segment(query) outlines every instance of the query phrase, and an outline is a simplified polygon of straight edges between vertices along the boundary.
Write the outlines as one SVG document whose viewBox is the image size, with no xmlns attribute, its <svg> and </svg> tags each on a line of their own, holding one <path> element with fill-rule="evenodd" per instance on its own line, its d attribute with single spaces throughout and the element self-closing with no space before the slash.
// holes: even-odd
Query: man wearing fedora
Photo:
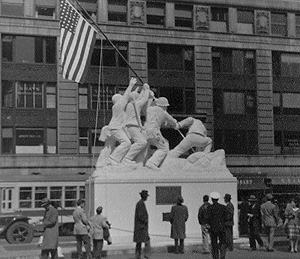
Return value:
<svg viewBox="0 0 300 259">
<path fill-rule="evenodd" d="M 144 256 L 146 258 L 150 258 L 150 239 L 148 231 L 148 213 L 145 205 L 145 201 L 146 201 L 149 195 L 147 190 L 142 190 L 140 193 L 141 198 L 136 205 L 134 223 L 134 236 L 132 241 L 136 243 L 135 258 L 136 259 L 141 259 L 141 251 L 142 243 L 145 243 Z"/>
<path fill-rule="evenodd" d="M 45 212 L 43 220 L 43 225 L 44 229 L 43 240 L 41 247 L 41 259 L 47 259 L 50 253 L 52 259 L 57 259 L 58 257 L 57 251 L 59 234 L 58 212 L 56 208 L 55 207 L 51 205 L 51 201 L 47 198 L 43 198 L 41 202 L 41 207 L 45 208 Z"/>
<path fill-rule="evenodd" d="M 229 194 L 225 194 L 224 199 L 225 205 L 226 203 L 227 213 L 228 211 L 227 216 L 225 223 L 226 228 L 226 238 L 227 246 L 230 251 L 233 251 L 233 234 L 234 216 L 234 206 L 231 202 L 231 195 Z"/>
<path fill-rule="evenodd" d="M 267 237 L 267 247 L 266 251 L 271 252 L 275 251 L 273 247 L 274 243 L 274 235 L 275 229 L 278 224 L 278 215 L 276 206 L 272 203 L 273 197 L 274 196 L 270 193 L 266 195 L 266 199 L 267 201 L 263 204 L 261 206 L 262 220 L 262 224 L 265 230 Z"/>
<path fill-rule="evenodd" d="M 255 196 L 250 194 L 249 201 L 250 204 L 248 214 L 249 234 L 250 251 L 254 251 L 257 249 L 256 246 L 256 240 L 258 244 L 261 250 L 262 247 L 263 249 L 263 242 L 260 236 L 261 226 L 262 222 L 261 213 L 260 209 L 261 210 L 260 206 L 257 202 L 257 200 Z"/>
<path fill-rule="evenodd" d="M 220 193 L 216 192 L 212 192 L 210 195 L 213 204 L 208 207 L 208 222 L 211 240 L 212 252 L 212 258 L 215 259 L 225 259 L 226 255 L 226 250 L 227 246 L 226 241 L 226 237 L 225 222 L 228 213 L 226 208 L 225 205 L 219 204 L 218 201 L 220 197 Z"/>
</svg>

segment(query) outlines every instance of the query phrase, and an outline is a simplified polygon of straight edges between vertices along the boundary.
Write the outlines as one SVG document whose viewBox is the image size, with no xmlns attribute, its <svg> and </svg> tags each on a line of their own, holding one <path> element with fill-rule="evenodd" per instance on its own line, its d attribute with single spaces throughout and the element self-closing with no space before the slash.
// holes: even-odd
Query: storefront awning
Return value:
<svg viewBox="0 0 300 259">
<path fill-rule="evenodd" d="M 300 185 L 300 177 L 292 176 L 286 176 L 282 177 L 277 177 L 271 178 L 271 184 L 274 185 Z"/>
<path fill-rule="evenodd" d="M 238 179 L 238 190 L 265 190 L 270 189 L 264 183 L 263 179 L 255 178 L 242 178 Z"/>
</svg>

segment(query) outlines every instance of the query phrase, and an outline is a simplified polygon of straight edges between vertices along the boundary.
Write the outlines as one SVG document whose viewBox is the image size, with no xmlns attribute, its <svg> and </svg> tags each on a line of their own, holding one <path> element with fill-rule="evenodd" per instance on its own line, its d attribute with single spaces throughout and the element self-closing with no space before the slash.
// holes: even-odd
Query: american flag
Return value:
<svg viewBox="0 0 300 259">
<path fill-rule="evenodd" d="M 60 49 L 62 69 L 62 74 L 64 79 L 74 80 L 78 83 L 83 81 L 87 71 L 94 45 L 96 37 L 96 31 L 70 3 L 66 0 L 60 0 Z"/>
</svg>

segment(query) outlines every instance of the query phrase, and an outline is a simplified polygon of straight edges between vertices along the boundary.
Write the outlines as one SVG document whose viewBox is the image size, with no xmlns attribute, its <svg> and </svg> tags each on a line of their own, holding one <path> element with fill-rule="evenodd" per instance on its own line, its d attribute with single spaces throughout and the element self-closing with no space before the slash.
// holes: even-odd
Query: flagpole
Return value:
<svg viewBox="0 0 300 259">
<path fill-rule="evenodd" d="M 130 69 L 139 80 L 142 84 L 144 84 L 143 80 L 142 80 L 131 66 L 124 56 L 121 53 L 118 49 L 113 43 L 106 35 L 101 29 L 99 25 L 94 21 L 89 14 L 81 5 L 77 0 L 72 0 L 75 1 L 78 6 L 80 7 L 81 11 L 83 11 L 84 15 L 88 17 L 92 22 L 93 24 L 97 29 L 104 37 L 117 52 L 126 63 Z"/>
</svg>

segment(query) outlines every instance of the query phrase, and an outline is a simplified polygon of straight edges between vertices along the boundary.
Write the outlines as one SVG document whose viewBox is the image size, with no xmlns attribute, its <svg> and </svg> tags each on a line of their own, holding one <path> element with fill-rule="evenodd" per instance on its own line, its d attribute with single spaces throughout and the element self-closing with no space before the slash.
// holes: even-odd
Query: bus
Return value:
<svg viewBox="0 0 300 259">
<path fill-rule="evenodd" d="M 60 235 L 72 235 L 74 223 L 72 213 L 76 206 L 76 201 L 80 198 L 85 199 L 85 178 L 77 179 L 63 180 L 57 179 L 57 181 L 52 180 L 47 176 L 47 180 L 31 181 L 0 181 L 0 237 L 5 238 L 8 243 L 30 243 L 34 236 L 40 236 L 43 232 L 42 220 L 44 215 L 45 209 L 41 207 L 41 200 L 46 197 L 50 199 L 53 205 L 57 207 L 59 215 L 59 227 Z"/>
</svg>

